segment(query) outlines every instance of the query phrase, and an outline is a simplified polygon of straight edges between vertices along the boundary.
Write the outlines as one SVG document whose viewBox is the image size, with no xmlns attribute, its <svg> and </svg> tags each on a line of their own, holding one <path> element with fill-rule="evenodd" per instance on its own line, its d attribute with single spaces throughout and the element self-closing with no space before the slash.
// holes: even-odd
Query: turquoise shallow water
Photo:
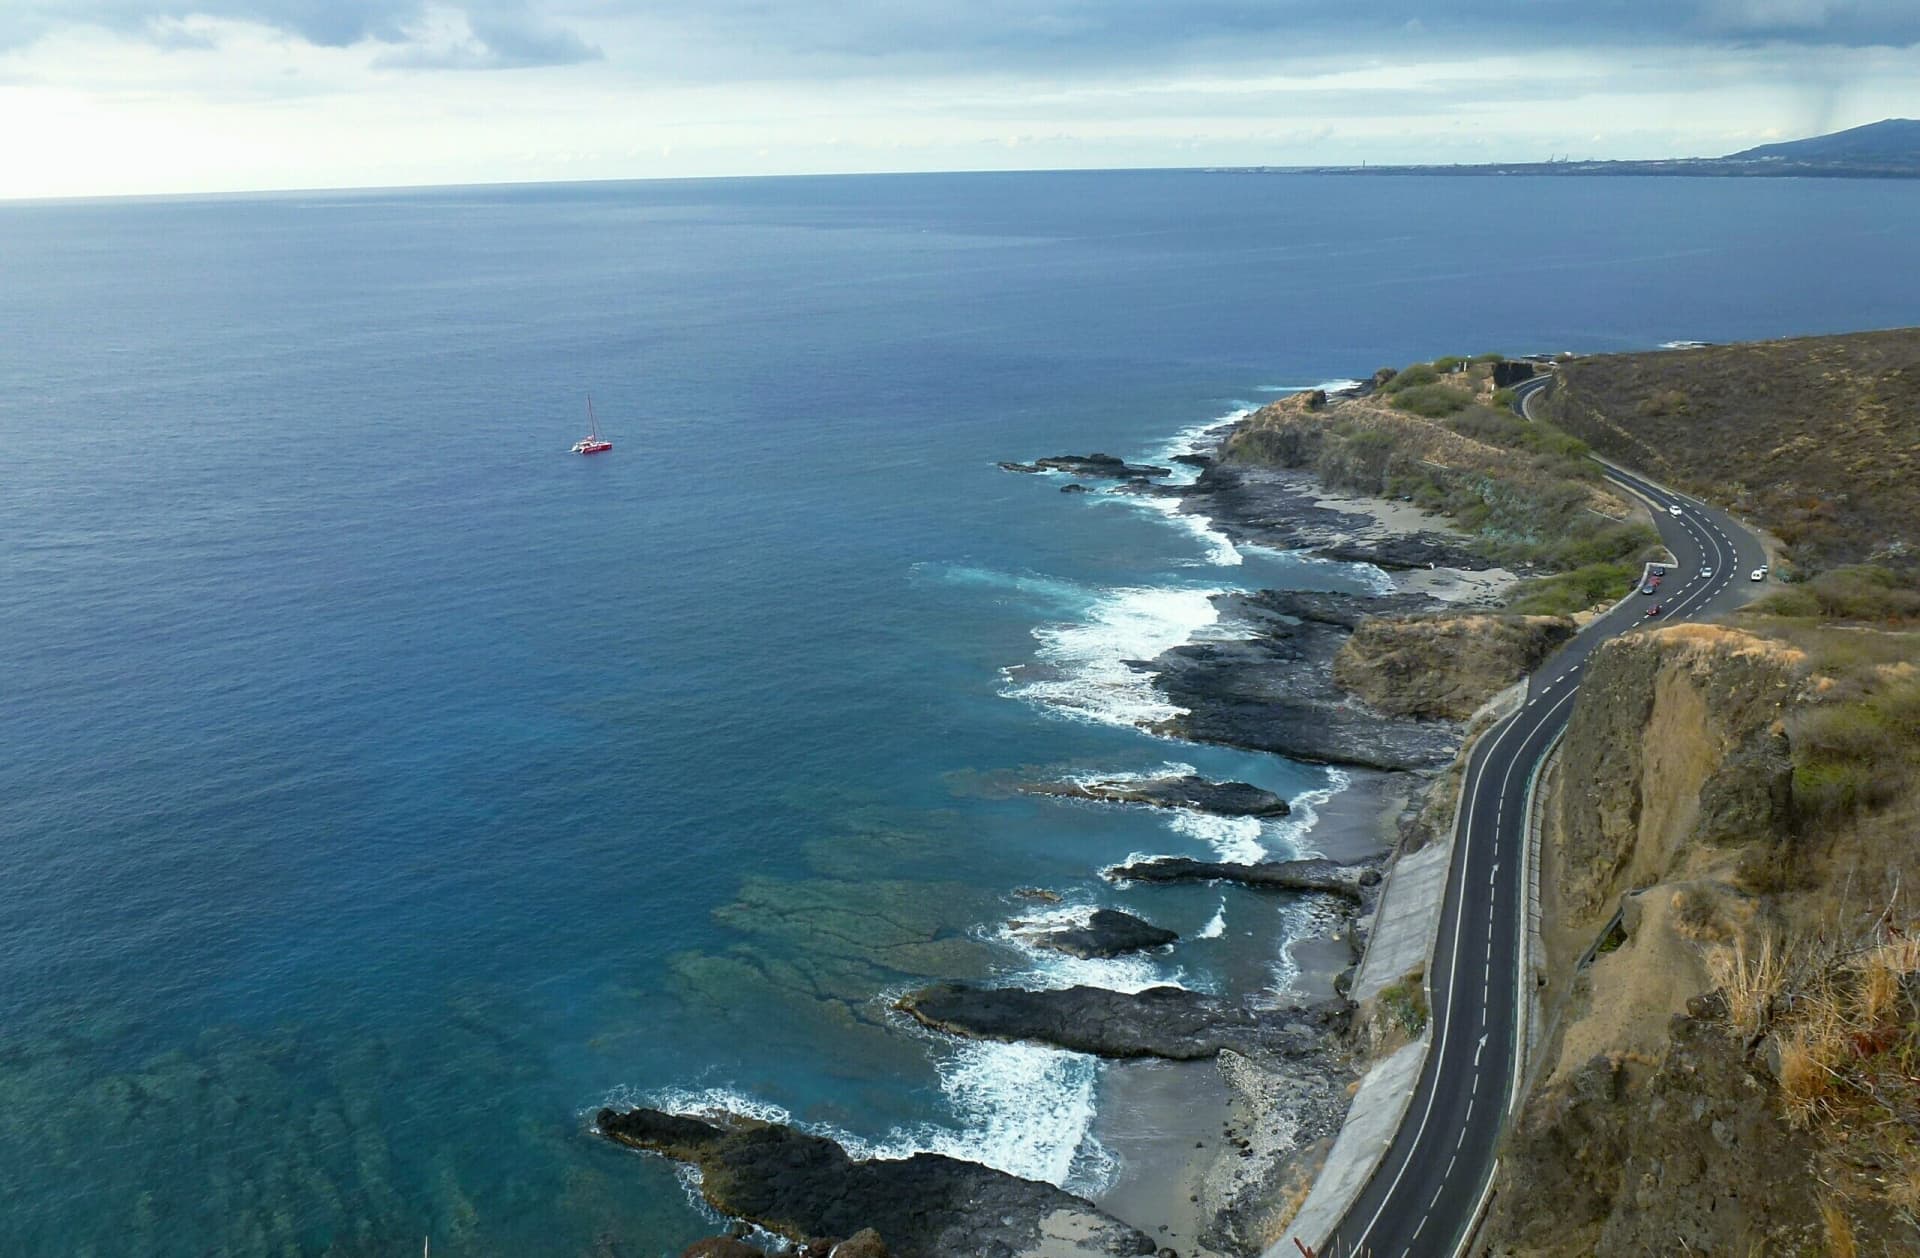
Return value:
<svg viewBox="0 0 1920 1258">
<path fill-rule="evenodd" d="M 876 997 L 934 977 L 1225 982 L 1235 933 L 1189 939 L 1171 958 L 1072 970 L 997 939 L 1014 886 L 1049 886 L 1076 903 L 1127 903 L 1095 871 L 1133 852 L 1292 849 L 1303 825 L 1251 831 L 1033 799 L 1007 789 L 1023 777 L 1185 765 L 1297 795 L 1331 785 L 1325 769 L 1151 739 L 1126 724 L 1156 700 L 1122 664 L 1205 629 L 1206 591 L 1237 585 L 1365 586 L 1367 571 L 1236 550 L 1134 503 L 1068 497 L 993 460 L 1087 449 L 1164 454 L 1183 432 L 1287 389 L 1440 352 L 1626 347 L 1913 323 L 1918 188 L 1898 183 L 1271 178 L 1145 173 L 740 181 L 0 206 L 0 829 L 0 1252 L 29 1254 L 398 1253 L 431 1233 L 436 1253 L 580 1254 L 610 1236 L 628 1253 L 669 1253 L 707 1225 L 669 1168 L 592 1140 L 586 1116 L 609 1097 L 752 1102 L 879 1151 L 937 1147 L 1086 1187 L 1111 1170 L 1086 1133 L 1095 1065 L 1049 1050 L 948 1045 L 890 1023 Z M 1155 896 L 1150 915 L 1194 937 L 1260 908 L 1198 889 Z M 590 388 L 616 452 L 568 459 Z"/>
</svg>

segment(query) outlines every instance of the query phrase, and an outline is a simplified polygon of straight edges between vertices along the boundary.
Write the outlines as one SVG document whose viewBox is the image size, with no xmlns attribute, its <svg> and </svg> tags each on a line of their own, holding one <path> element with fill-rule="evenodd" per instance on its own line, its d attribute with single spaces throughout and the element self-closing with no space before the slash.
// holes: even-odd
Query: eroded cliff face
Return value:
<svg viewBox="0 0 1920 1258">
<path fill-rule="evenodd" d="M 1334 659 L 1333 680 L 1377 709 L 1392 716 L 1466 718 L 1498 692 L 1529 674 L 1576 631 L 1573 621 L 1565 617 L 1488 614 L 1373 617 L 1360 623 Z"/>
<path fill-rule="evenodd" d="M 1593 654 L 1562 745 L 1557 789 L 1548 803 L 1544 825 L 1558 875 L 1548 893 L 1563 920 L 1572 924 L 1605 920 L 1626 891 L 1739 865 L 1743 848 L 1786 842 L 1790 836 L 1792 764 L 1780 718 L 1800 685 L 1805 659 L 1799 651 L 1771 639 L 1716 625 L 1679 625 L 1612 640 Z"/>
<path fill-rule="evenodd" d="M 1542 897 L 1549 924 L 1550 962 L 1556 926 L 1562 953 L 1545 994 L 1551 1016 L 1535 1084 L 1507 1141 L 1494 1201 L 1478 1252 L 1512 1256 L 1688 1252 L 1733 1254 L 1817 1251 L 1825 1226 L 1812 1137 L 1785 1120 L 1763 1057 L 1727 1024 L 1725 1004 L 1715 997 L 1710 952 L 1756 935 L 1769 910 L 1752 877 L 1776 848 L 1794 841 L 1791 762 L 1782 715 L 1806 686 L 1804 655 L 1781 643 L 1734 629 L 1687 625 L 1619 638 L 1597 650 L 1588 668 L 1545 805 Z M 1591 942 L 1619 906 L 1625 928 L 1576 980 L 1569 954 Z"/>
</svg>

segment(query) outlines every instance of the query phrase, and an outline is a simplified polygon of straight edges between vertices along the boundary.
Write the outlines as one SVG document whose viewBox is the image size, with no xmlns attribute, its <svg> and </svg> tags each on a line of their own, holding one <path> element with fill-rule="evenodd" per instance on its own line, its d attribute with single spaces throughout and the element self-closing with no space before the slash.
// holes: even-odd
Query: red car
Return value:
<svg viewBox="0 0 1920 1258">
<path fill-rule="evenodd" d="M 1662 607 L 1658 604 L 1654 604 L 1645 614 L 1647 618 L 1657 617 L 1662 613 Z"/>
</svg>

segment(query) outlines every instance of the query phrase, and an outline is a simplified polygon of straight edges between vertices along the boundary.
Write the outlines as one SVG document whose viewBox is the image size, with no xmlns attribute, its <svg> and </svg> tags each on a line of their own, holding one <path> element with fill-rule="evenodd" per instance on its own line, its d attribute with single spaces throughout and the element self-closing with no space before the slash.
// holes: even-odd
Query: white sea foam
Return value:
<svg viewBox="0 0 1920 1258">
<path fill-rule="evenodd" d="M 1082 773 L 1065 775 L 1065 780 L 1083 787 L 1088 787 L 1099 784 L 1121 784 L 1153 780 L 1169 777 L 1193 775 L 1197 773 L 1196 767 L 1184 762 L 1168 760 L 1155 769 L 1144 771 L 1090 771 Z"/>
<path fill-rule="evenodd" d="M 699 1089 L 673 1087 L 644 1094 L 637 1094 L 625 1088 L 616 1089 L 604 1104 L 615 1107 L 643 1105 L 668 1113 L 692 1117 L 711 1118 L 736 1115 L 772 1124 L 792 1125 L 792 1114 L 783 1107 L 728 1088 L 714 1087 Z"/>
<path fill-rule="evenodd" d="M 1093 1192 L 1105 1186 L 1100 1177 L 1110 1173 L 1112 1159 L 1089 1135 L 1095 1111 L 1094 1096 L 1100 1063 L 1090 1056 L 1040 1045 L 951 1040 L 930 1035 L 942 1092 L 960 1125 L 957 1129 L 930 1124 L 895 1129 L 874 1140 L 829 1125 L 798 1123 L 784 1107 L 725 1087 L 673 1088 L 646 1094 L 619 1087 L 603 1103 L 617 1107 L 645 1105 L 671 1113 L 713 1118 L 729 1113 L 792 1126 L 837 1141 L 855 1158 L 903 1159 L 926 1150 L 984 1164 L 1017 1175 Z M 709 1213 L 698 1193 L 698 1172 L 686 1167 L 680 1177 L 697 1209 Z"/>
<path fill-rule="evenodd" d="M 1163 480 L 1164 484 L 1179 486 L 1192 484 L 1199 476 L 1199 468 L 1173 461 L 1179 456 L 1210 453 L 1219 442 L 1223 429 L 1247 417 L 1252 411 L 1253 407 L 1239 407 L 1234 410 L 1216 417 L 1181 429 L 1147 456 L 1148 462 L 1172 467 L 1171 474 Z"/>
<path fill-rule="evenodd" d="M 1196 538 L 1205 548 L 1205 563 L 1217 566 L 1239 566 L 1245 559 L 1234 542 L 1225 534 L 1212 527 L 1212 517 L 1180 510 L 1180 499 L 1136 494 L 1125 496 L 1124 500 L 1160 514 L 1169 522 Z"/>
<path fill-rule="evenodd" d="M 1263 841 L 1267 824 L 1257 817 L 1228 817 L 1185 808 L 1171 811 L 1167 823 L 1175 832 L 1205 842 L 1220 860 L 1235 863 L 1255 863 L 1265 858 L 1269 852 Z"/>
<path fill-rule="evenodd" d="M 931 1151 L 981 1163 L 1023 1177 L 1065 1186 L 1072 1180 L 1081 1192 L 1098 1191 L 1104 1184 L 1080 1182 L 1075 1169 L 1095 1170 L 1112 1160 L 1083 1151 L 1083 1145 L 1096 1145 L 1089 1135 L 1094 1117 L 1099 1062 L 1090 1056 L 1038 1044 L 964 1041 L 948 1043 L 938 1066 L 943 1094 L 964 1127 L 959 1131 L 928 1126 L 915 1131 L 894 1133 L 875 1154 L 901 1158 L 920 1151 Z"/>
<path fill-rule="evenodd" d="M 1203 927 L 1196 933 L 1196 938 L 1207 939 L 1219 938 L 1224 934 L 1225 925 L 1226 902 L 1223 898 L 1215 913 Z"/>
<path fill-rule="evenodd" d="M 1110 725 L 1140 726 L 1172 718 L 1185 712 L 1153 687 L 1151 671 L 1131 666 L 1127 661 L 1147 661 L 1169 649 L 1187 643 L 1219 619 L 1211 598 L 1218 590 L 1171 588 L 1123 588 L 1110 591 L 1094 601 L 1084 621 L 1044 624 L 1031 631 L 1038 642 L 1038 665 L 1021 665 L 1002 670 L 1009 685 L 1003 693 L 1040 704 L 1072 718 Z"/>
<path fill-rule="evenodd" d="M 1021 958 L 1026 968 L 1007 979 L 1009 985 L 1035 989 L 1060 989 L 1077 985 L 1131 993 L 1155 986 L 1187 986 L 1184 970 L 1150 954 L 1136 953 L 1114 958 L 1081 958 L 1039 946 L 1027 936 L 1034 932 L 1085 926 L 1096 905 L 1067 905 L 1022 915 L 1023 928 L 1017 931 L 1005 922 L 993 931 L 991 938 L 1013 949 Z"/>
<path fill-rule="evenodd" d="M 1308 385 L 1269 385 L 1257 386 L 1257 392 L 1273 394 L 1294 394 L 1316 389 L 1332 394 L 1357 389 L 1365 382 L 1359 380 L 1342 378 L 1324 381 Z"/>
<path fill-rule="evenodd" d="M 1290 801 L 1292 810 L 1286 818 L 1270 824 L 1273 828 L 1268 835 L 1285 845 L 1288 853 L 1285 859 L 1300 859 L 1324 855 L 1311 845 L 1311 832 L 1318 820 L 1317 806 L 1324 804 L 1351 785 L 1351 775 L 1337 768 L 1328 768 L 1326 786 L 1303 792 Z"/>
</svg>

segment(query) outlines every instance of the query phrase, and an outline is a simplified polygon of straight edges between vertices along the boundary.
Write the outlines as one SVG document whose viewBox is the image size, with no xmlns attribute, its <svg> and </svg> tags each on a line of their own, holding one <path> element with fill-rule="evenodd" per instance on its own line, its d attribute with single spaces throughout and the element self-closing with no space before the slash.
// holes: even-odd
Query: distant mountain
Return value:
<svg viewBox="0 0 1920 1258">
<path fill-rule="evenodd" d="M 1888 119 L 1877 122 L 1811 138 L 1764 145 L 1734 153 L 1720 160 L 1741 161 L 1777 159 L 1814 162 L 1847 161 L 1885 162 L 1890 161 L 1920 162 L 1920 121 L 1905 119 Z"/>
<path fill-rule="evenodd" d="M 1815 137 L 1760 146 L 1721 157 L 1626 160 L 1568 160 L 1442 165 L 1282 168 L 1234 168 L 1220 173 L 1331 173 L 1377 175 L 1437 174 L 1460 175 L 1628 176 L 1860 178 L 1920 178 L 1920 120 L 1888 119 L 1874 123 Z"/>
</svg>

